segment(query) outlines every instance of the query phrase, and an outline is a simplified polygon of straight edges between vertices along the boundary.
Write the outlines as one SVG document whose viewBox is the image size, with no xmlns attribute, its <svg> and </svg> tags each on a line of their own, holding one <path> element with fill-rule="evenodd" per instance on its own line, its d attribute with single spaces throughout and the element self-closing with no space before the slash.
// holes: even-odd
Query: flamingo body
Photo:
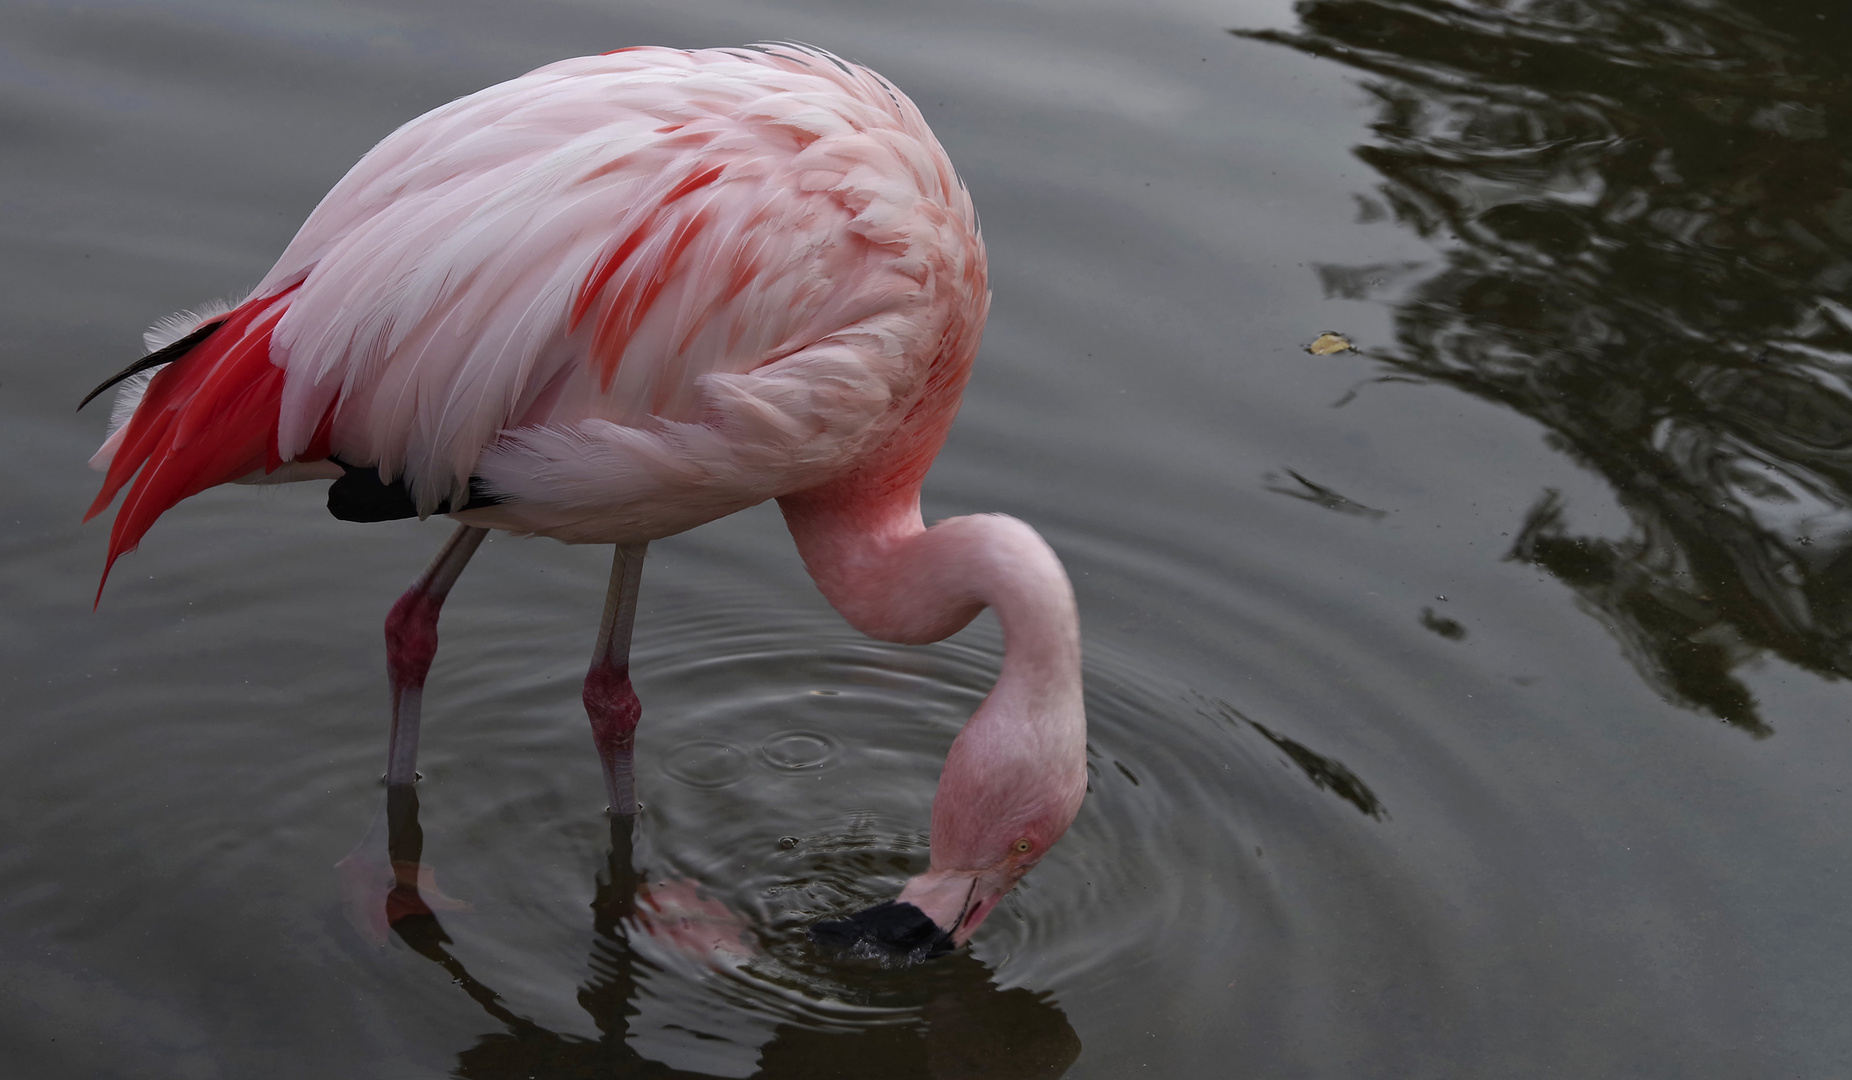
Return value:
<svg viewBox="0 0 1852 1080">
<path fill-rule="evenodd" d="M 937 641 L 995 605 L 1006 627 L 1004 676 L 954 748 L 935 808 L 935 873 L 943 851 L 961 865 L 913 890 L 938 932 L 958 942 L 1069 824 L 1084 789 L 1084 736 L 1072 594 L 1058 561 L 1031 529 L 1007 518 L 961 518 L 926 531 L 918 514 L 919 484 L 948 432 L 989 307 L 984 251 L 970 197 L 914 104 L 877 74 L 800 46 L 759 46 L 736 50 L 633 49 L 562 61 L 430 111 L 387 136 L 330 191 L 253 293 L 229 309 L 177 318 L 153 334 L 145 372 L 121 391 L 115 428 L 92 462 L 107 474 L 91 516 L 129 488 L 110 535 L 109 565 L 180 499 L 221 482 L 336 478 L 393 487 L 411 514 L 449 513 L 465 526 L 387 621 L 396 722 L 392 776 L 412 776 L 397 747 L 400 698 L 413 718 L 436 638 L 437 609 L 486 528 L 621 546 L 611 600 L 585 699 L 615 793 L 638 715 L 626 659 L 641 545 L 778 496 L 807 565 L 831 602 L 859 628 L 890 641 Z"/>
<path fill-rule="evenodd" d="M 147 403 L 97 457 L 111 474 L 97 510 L 143 464 L 110 555 L 131 549 L 160 512 L 202 487 L 333 457 L 404 484 L 421 515 L 467 502 L 471 477 L 498 502 L 465 521 L 575 542 L 621 543 L 661 538 L 784 493 L 812 488 L 850 469 L 923 472 L 942 440 L 978 342 L 987 305 L 984 252 L 969 198 L 915 106 L 873 73 L 796 49 L 682 51 L 648 48 L 562 61 L 429 112 L 386 137 L 330 191 L 271 270 L 190 365 L 194 380 L 235 388 L 215 397 L 180 386 L 182 367 L 154 376 Z M 166 447 L 147 435 L 171 411 L 178 433 Z"/>
</svg>

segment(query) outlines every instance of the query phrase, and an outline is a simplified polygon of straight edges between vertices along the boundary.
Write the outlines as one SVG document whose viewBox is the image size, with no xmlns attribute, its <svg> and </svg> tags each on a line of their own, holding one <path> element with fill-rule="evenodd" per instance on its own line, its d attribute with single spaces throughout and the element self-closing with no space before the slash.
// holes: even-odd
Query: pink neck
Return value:
<svg viewBox="0 0 1852 1080">
<path fill-rule="evenodd" d="M 1070 826 L 1087 787 L 1087 724 L 1080 691 L 1080 625 L 1066 571 L 1036 531 L 1014 518 L 990 514 L 951 518 L 927 529 L 921 520 L 918 483 L 897 489 L 842 489 L 781 498 L 785 519 L 818 588 L 857 630 L 885 641 L 921 645 L 954 634 L 983 609 L 993 607 L 1004 629 L 1004 665 L 995 686 L 951 744 L 932 807 L 932 871 L 908 886 L 929 888 L 937 874 L 964 873 L 967 898 L 977 873 L 993 881 L 990 892 L 999 898 Z M 927 914 L 944 927 L 959 919 L 959 911 L 932 911 Z M 1023 838 L 1032 841 L 1022 859 L 1011 855 Z M 976 920 L 958 931 L 969 936 Z"/>
<path fill-rule="evenodd" d="M 809 572 L 827 599 L 854 627 L 873 638 L 904 644 L 922 644 L 944 639 L 965 626 L 986 606 L 996 610 L 1005 637 L 1005 661 L 997 688 L 1049 693 L 1078 708 L 1080 657 L 1077 613 L 1070 583 L 1056 555 L 1033 529 L 1015 518 L 990 514 L 950 518 L 927 529 L 920 513 L 917 489 L 870 501 L 809 494 L 781 498 L 781 508 Z"/>
<path fill-rule="evenodd" d="M 995 686 L 954 742 L 941 775 L 932 815 L 932 865 L 935 870 L 977 870 L 993 866 L 1020 836 L 1036 840 L 1035 859 L 1067 829 L 1084 794 L 1086 733 L 1082 699 L 1078 621 L 1071 585 L 1053 551 L 1027 524 L 998 514 L 952 518 L 925 529 L 915 488 L 878 499 L 832 498 L 814 493 L 780 500 L 788 524 L 811 574 L 828 600 L 857 629 L 880 640 L 916 644 L 941 640 L 965 626 L 986 606 L 996 610 L 1005 636 L 1003 666 Z"/>
</svg>

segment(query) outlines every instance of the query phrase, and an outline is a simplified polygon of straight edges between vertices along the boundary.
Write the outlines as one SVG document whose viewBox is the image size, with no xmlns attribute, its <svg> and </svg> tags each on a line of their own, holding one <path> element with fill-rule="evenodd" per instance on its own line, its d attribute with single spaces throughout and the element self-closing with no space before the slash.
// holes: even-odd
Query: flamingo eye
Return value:
<svg viewBox="0 0 1852 1080">
<path fill-rule="evenodd" d="M 1032 850 L 1033 845 L 1030 839 L 1025 837 L 1017 839 L 1013 846 L 1014 850 L 1019 854 L 1026 854 Z"/>
</svg>

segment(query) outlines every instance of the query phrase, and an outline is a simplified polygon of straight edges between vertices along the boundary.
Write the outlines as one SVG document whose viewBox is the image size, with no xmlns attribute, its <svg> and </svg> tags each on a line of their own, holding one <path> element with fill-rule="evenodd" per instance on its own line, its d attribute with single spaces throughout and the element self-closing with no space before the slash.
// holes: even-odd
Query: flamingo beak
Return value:
<svg viewBox="0 0 1852 1080">
<path fill-rule="evenodd" d="M 877 959 L 887 963 L 910 963 L 943 955 L 956 948 L 951 935 L 911 902 L 887 901 L 862 910 L 841 919 L 820 921 L 809 927 L 809 936 L 816 944 L 854 955 Z"/>
<path fill-rule="evenodd" d="M 888 963 L 911 963 L 940 956 L 966 944 L 979 925 L 1014 884 L 1019 874 L 964 870 L 947 871 L 933 870 L 912 879 L 897 900 L 877 904 L 842 919 L 821 921 L 810 926 L 809 935 L 816 944 Z"/>
</svg>

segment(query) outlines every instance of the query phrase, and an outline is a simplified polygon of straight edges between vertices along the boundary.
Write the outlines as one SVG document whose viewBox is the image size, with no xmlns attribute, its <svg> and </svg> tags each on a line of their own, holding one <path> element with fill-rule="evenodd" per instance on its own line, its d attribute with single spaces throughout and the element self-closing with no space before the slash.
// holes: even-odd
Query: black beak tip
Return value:
<svg viewBox="0 0 1852 1080">
<path fill-rule="evenodd" d="M 817 945 L 853 955 L 881 960 L 885 963 L 910 963 L 936 957 L 952 951 L 954 946 L 951 934 L 939 927 L 916 906 L 910 903 L 887 901 L 840 919 L 818 921 L 809 928 L 809 937 Z"/>
</svg>

